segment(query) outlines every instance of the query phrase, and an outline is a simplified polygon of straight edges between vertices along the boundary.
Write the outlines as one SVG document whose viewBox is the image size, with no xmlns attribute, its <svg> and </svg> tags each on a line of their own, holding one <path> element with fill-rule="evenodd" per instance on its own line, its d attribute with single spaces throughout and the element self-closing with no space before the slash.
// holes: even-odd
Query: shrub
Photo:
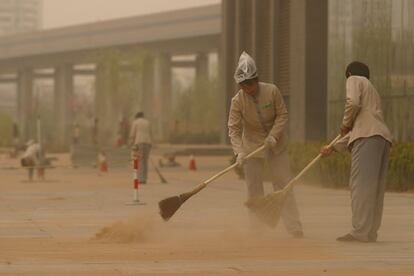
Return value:
<svg viewBox="0 0 414 276">
<path fill-rule="evenodd" d="M 332 188 L 343 188 L 348 187 L 351 161 L 351 154 L 347 153 L 337 153 L 333 154 L 327 158 L 323 158 L 301 178 L 303 183 L 316 184 Z M 395 191 L 406 191 L 414 188 L 414 145 L 406 143 L 394 143 L 391 149 L 389 162 L 386 181 L 387 189 Z M 289 148 L 292 173 L 295 175 L 309 163 L 318 153 L 322 143 L 292 143 Z"/>
</svg>

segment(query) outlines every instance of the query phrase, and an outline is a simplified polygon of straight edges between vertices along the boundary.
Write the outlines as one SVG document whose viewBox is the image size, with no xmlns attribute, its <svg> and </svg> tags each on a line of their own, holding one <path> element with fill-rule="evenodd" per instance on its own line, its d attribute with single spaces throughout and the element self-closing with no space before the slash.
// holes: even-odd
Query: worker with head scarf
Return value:
<svg viewBox="0 0 414 276">
<path fill-rule="evenodd" d="M 285 134 L 288 118 L 288 113 L 282 96 L 279 90 L 274 84 L 259 82 L 255 61 L 244 51 L 240 57 L 234 76 L 236 82 L 240 88 L 236 95 L 232 98 L 228 121 L 229 135 L 233 150 L 237 156 L 236 161 L 239 166 L 243 168 L 247 185 L 248 199 L 264 196 L 263 175 L 265 162 L 269 165 L 274 190 L 282 189 L 291 178 L 289 164 L 287 135 Z M 303 231 L 293 190 L 287 196 L 284 209 L 282 211 L 282 219 L 289 233 L 294 237 L 303 237 Z M 266 149 L 255 157 L 244 161 L 245 156 L 264 144 Z"/>
</svg>

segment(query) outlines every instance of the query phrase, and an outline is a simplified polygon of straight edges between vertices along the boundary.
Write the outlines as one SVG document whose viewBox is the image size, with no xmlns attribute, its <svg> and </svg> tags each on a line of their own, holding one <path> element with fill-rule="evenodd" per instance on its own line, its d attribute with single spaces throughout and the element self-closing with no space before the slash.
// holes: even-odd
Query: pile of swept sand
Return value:
<svg viewBox="0 0 414 276">
<path fill-rule="evenodd" d="M 125 221 L 118 221 L 104 228 L 97 232 L 94 238 L 96 240 L 109 242 L 122 243 L 127 243 L 144 242 L 149 240 L 153 235 L 154 228 L 152 219 L 148 218 L 141 218 Z"/>
</svg>

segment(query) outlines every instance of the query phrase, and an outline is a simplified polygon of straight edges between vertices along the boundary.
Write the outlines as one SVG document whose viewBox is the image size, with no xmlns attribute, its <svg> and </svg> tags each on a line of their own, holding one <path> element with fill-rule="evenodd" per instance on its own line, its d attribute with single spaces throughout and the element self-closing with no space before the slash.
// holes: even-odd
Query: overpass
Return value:
<svg viewBox="0 0 414 276">
<path fill-rule="evenodd" d="M 143 98 L 142 109 L 155 119 L 159 136 L 166 137 L 170 112 L 171 67 L 195 67 L 198 77 L 208 77 L 208 53 L 219 51 L 221 27 L 221 5 L 212 5 L 201 7 L 105 21 L 69 27 L 40 31 L 32 33 L 3 37 L 0 41 L 0 83 L 16 83 L 17 97 L 17 116 L 23 139 L 33 136 L 33 83 L 36 78 L 50 78 L 54 80 L 54 91 L 56 140 L 59 145 L 68 145 L 73 114 L 69 104 L 72 98 L 74 77 L 78 75 L 93 75 L 96 79 L 96 109 L 101 122 L 105 122 L 111 114 L 103 103 L 111 104 L 109 99 L 105 98 L 111 86 L 109 82 L 108 69 L 101 61 L 101 52 L 110 49 L 124 53 L 150 50 L 152 54 L 146 56 L 144 62 L 146 70 L 142 70 L 141 80 L 145 80 L 141 86 L 145 94 Z M 172 55 L 196 54 L 195 61 L 173 61 Z M 159 114 L 153 114 L 154 95 L 158 96 Z M 129 60 L 122 62 L 127 72 Z M 85 64 L 94 65 L 85 69 L 80 66 Z M 38 69 L 53 68 L 47 72 Z"/>
<path fill-rule="evenodd" d="M 142 83 L 135 85 L 146 93 L 139 99 L 141 109 L 153 118 L 159 138 L 168 137 L 168 126 L 171 104 L 171 67 L 195 67 L 198 76 L 206 76 L 208 71 L 207 53 L 219 52 L 221 87 L 223 91 L 223 110 L 228 111 L 231 99 L 236 89 L 233 79 L 234 67 L 242 50 L 248 51 L 256 60 L 261 80 L 278 84 L 290 111 L 289 136 L 296 141 L 325 139 L 327 127 L 328 23 L 328 0 L 320 0 L 310 5 L 308 0 L 225 0 L 222 4 L 89 24 L 5 38 L 0 41 L 0 73 L 16 75 L 5 75 L 0 81 L 17 83 L 19 119 L 23 133 L 29 133 L 26 123 L 30 117 L 31 91 L 34 77 L 53 77 L 55 81 L 56 126 L 60 144 L 67 144 L 68 131 L 71 121 L 71 111 L 65 104 L 69 102 L 73 89 L 73 76 L 91 74 L 96 77 L 96 114 L 104 122 L 115 115 L 110 112 L 116 98 L 107 97 L 115 87 L 111 82 L 110 68 L 99 60 L 101 51 L 112 49 L 122 52 L 132 52 L 144 49 L 153 51 L 157 54 L 145 58 L 143 72 L 135 78 Z M 178 61 L 170 56 L 196 53 L 196 59 L 191 61 Z M 36 68 L 54 68 L 53 74 L 37 73 Z M 222 142 L 226 137 L 224 113 L 222 123 Z M 122 65 L 127 72 L 132 63 L 127 58 Z M 94 64 L 93 69 L 79 68 L 78 64 Z"/>
</svg>

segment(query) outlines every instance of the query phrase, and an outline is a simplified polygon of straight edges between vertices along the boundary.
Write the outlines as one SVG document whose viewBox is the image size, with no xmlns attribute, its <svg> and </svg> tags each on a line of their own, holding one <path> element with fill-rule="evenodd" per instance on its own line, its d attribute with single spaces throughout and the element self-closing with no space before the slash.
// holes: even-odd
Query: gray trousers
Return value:
<svg viewBox="0 0 414 276">
<path fill-rule="evenodd" d="M 259 196 L 264 196 L 264 189 L 263 180 L 265 159 L 261 158 L 253 158 L 246 161 L 244 165 L 245 181 L 246 179 L 248 199 Z M 271 173 L 273 188 L 275 190 L 279 190 L 286 186 L 291 178 L 288 153 L 287 149 L 277 154 L 272 154 L 274 153 L 267 154 L 267 162 Z M 302 226 L 300 221 L 299 214 L 293 190 L 288 195 L 281 216 L 287 230 L 290 233 L 302 231 Z"/>
<path fill-rule="evenodd" d="M 151 144 L 144 143 L 140 143 L 139 145 L 138 143 L 139 162 L 138 171 L 138 179 L 139 183 L 146 183 L 147 179 L 148 165 L 148 161 L 150 153 L 151 148 Z"/>
<path fill-rule="evenodd" d="M 353 142 L 352 151 L 352 158 L 350 182 L 352 213 L 352 229 L 351 234 L 357 239 L 363 241 L 376 241 L 377 237 L 377 232 L 381 224 L 385 189 L 385 178 L 388 162 L 390 147 L 390 143 L 381 136 L 373 136 L 366 138 L 361 138 Z"/>
</svg>

